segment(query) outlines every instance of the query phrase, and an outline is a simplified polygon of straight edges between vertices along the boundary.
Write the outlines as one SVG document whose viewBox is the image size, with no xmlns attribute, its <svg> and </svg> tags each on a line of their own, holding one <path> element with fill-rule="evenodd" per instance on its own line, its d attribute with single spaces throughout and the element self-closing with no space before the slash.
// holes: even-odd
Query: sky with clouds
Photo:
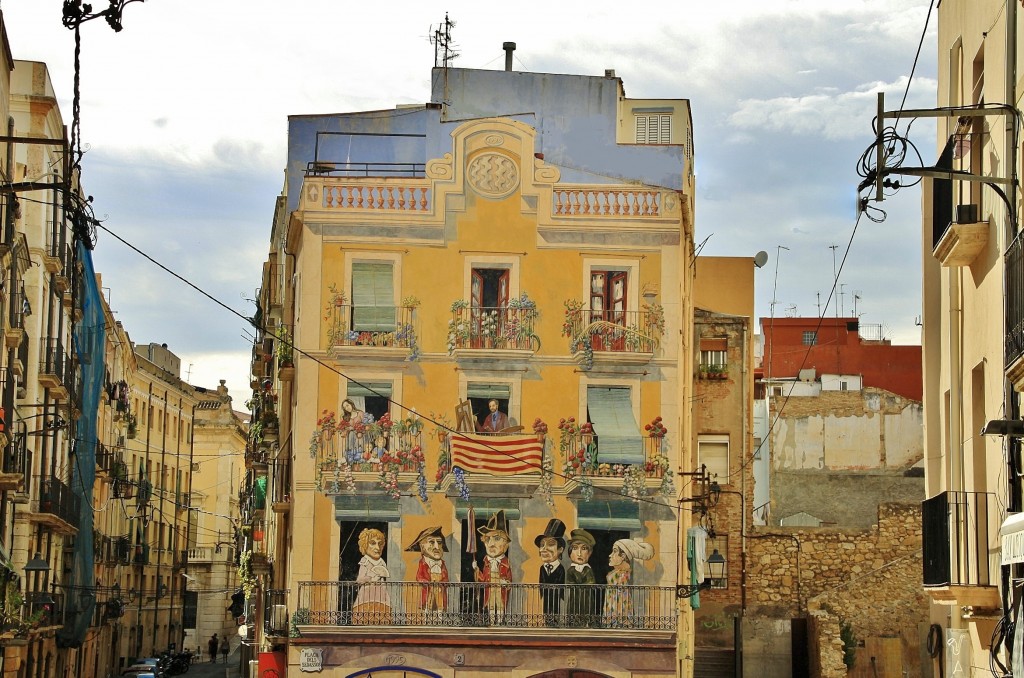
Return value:
<svg viewBox="0 0 1024 678">
<path fill-rule="evenodd" d="M 697 179 L 697 243 L 706 240 L 701 254 L 751 256 L 766 250 L 770 260 L 755 278 L 758 315 L 779 315 L 818 315 L 841 265 L 841 312 L 861 315 L 863 324 L 882 325 L 894 343 L 919 343 L 921 259 L 920 191 L 910 187 L 883 204 L 885 222 L 856 221 L 856 164 L 872 140 L 877 91 L 885 91 L 887 110 L 900 107 L 932 0 L 742 0 L 714 3 L 692 1 L 647 5 L 633 14 L 629 3 L 594 1 L 487 3 L 452 0 L 443 7 L 405 0 L 380 5 L 319 0 L 145 0 L 125 7 L 122 32 L 114 33 L 101 18 L 81 28 L 83 182 L 105 227 L 246 317 L 251 314 L 268 242 L 274 201 L 283 186 L 288 116 L 380 109 L 428 101 L 434 49 L 427 38 L 449 12 L 460 67 L 502 69 L 504 41 L 516 41 L 515 70 L 598 75 L 614 68 L 630 98 L 689 98 L 693 110 Z M 94 257 L 112 308 L 137 343 L 166 343 L 182 360 L 183 378 L 211 387 L 223 378 L 235 396 L 247 390 L 251 336 L 245 322 L 202 296 L 101 230 Z M 74 34 L 61 25 L 62 0 L 0 0 L 13 57 L 47 63 L 66 124 L 71 123 Z M 936 49 L 933 11 L 907 100 L 908 109 L 935 106 Z M 927 165 L 936 157 L 934 126 L 914 122 L 911 137 Z M 106 8 L 108 0 L 92 0 L 94 9 Z"/>
</svg>

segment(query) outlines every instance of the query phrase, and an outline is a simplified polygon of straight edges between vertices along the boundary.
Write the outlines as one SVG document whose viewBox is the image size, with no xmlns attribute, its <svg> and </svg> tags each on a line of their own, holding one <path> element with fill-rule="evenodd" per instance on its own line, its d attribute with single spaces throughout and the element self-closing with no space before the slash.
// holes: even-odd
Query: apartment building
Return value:
<svg viewBox="0 0 1024 678">
<path fill-rule="evenodd" d="M 680 506 L 680 473 L 695 479 L 691 440 L 693 276 L 693 149 L 689 103 L 681 99 L 628 99 L 615 72 L 588 76 L 435 68 L 431 103 L 390 110 L 290 117 L 286 189 L 275 211 L 253 359 L 253 415 L 243 492 L 243 578 L 249 601 L 245 620 L 253 669 L 297 672 L 308 669 L 373 675 L 692 675 L 693 668 L 692 570 L 683 556 L 692 512 Z"/>
<path fill-rule="evenodd" d="M 938 6 L 938 102 L 936 169 L 948 171 L 924 182 L 922 233 L 923 267 L 924 428 L 926 451 L 926 500 L 923 507 L 924 541 L 924 589 L 932 601 L 931 620 L 943 642 L 945 666 L 962 666 L 964 675 L 988 675 L 990 659 L 1011 668 L 999 631 L 1019 618 L 1019 588 L 1024 552 L 1019 549 L 1021 528 L 1020 436 L 1021 426 L 1020 392 L 1024 387 L 1024 344 L 1021 333 L 1024 303 L 1019 207 L 1019 141 L 1016 123 L 1020 101 L 1020 4 L 1013 2 L 950 0 Z M 1021 670 L 1019 655 L 1014 657 L 1014 674 Z"/>
</svg>

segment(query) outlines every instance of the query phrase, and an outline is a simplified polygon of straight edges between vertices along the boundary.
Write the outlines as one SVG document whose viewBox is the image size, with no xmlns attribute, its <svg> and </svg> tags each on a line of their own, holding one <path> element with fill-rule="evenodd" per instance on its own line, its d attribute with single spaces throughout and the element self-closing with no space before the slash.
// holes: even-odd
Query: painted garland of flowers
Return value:
<svg viewBox="0 0 1024 678">
<path fill-rule="evenodd" d="M 548 506 L 554 508 L 554 503 L 552 493 L 552 482 L 554 473 L 552 456 L 548 449 L 546 442 L 546 438 L 548 431 L 548 426 L 543 420 L 537 417 L 532 426 L 533 431 L 542 445 L 541 477 L 540 484 L 537 491 L 537 496 L 545 501 Z"/>
<path fill-rule="evenodd" d="M 580 488 L 581 500 L 590 501 L 593 497 L 593 482 L 591 477 L 596 469 L 596 446 L 593 442 L 593 429 L 590 422 L 585 422 L 581 425 L 577 423 L 574 417 L 560 419 L 558 428 L 560 432 L 559 448 L 562 456 L 562 474 L 567 479 L 576 478 Z M 582 442 L 577 447 L 572 443 L 578 439 Z"/>
</svg>

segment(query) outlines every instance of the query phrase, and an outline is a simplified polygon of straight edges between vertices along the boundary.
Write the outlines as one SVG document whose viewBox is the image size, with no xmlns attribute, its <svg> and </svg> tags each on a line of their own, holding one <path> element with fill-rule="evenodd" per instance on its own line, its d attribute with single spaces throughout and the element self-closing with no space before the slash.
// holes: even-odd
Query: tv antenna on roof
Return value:
<svg viewBox="0 0 1024 678">
<path fill-rule="evenodd" d="M 447 68 L 451 66 L 451 62 L 460 55 L 453 50 L 454 44 L 451 37 L 451 29 L 455 27 L 455 22 L 451 21 L 446 13 L 443 24 L 432 30 L 430 41 L 435 47 L 435 60 L 434 67 L 442 67 Z"/>
</svg>

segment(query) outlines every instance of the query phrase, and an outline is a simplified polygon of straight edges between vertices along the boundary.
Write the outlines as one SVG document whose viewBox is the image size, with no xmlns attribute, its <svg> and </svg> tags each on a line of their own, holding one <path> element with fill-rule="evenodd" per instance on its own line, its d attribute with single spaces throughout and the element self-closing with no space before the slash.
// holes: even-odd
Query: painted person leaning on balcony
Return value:
<svg viewBox="0 0 1024 678">
<path fill-rule="evenodd" d="M 420 558 L 416 571 L 416 581 L 422 583 L 419 606 L 429 621 L 440 622 L 443 612 L 447 609 L 449 573 L 443 558 L 447 550 L 446 541 L 440 526 L 425 528 L 405 551 L 420 553 Z"/>
<path fill-rule="evenodd" d="M 598 613 L 598 592 L 595 587 L 596 577 L 589 563 L 596 541 L 586 529 L 578 528 L 571 531 L 569 541 L 569 566 L 566 571 L 565 581 L 567 585 L 566 604 L 567 624 L 574 628 L 588 627 L 596 624 Z"/>
<path fill-rule="evenodd" d="M 486 552 L 482 568 L 473 559 L 472 566 L 477 581 L 486 584 L 484 588 L 484 608 L 490 624 L 500 624 L 504 622 L 506 610 L 511 589 L 508 585 L 512 580 L 512 571 L 507 552 L 511 542 L 508 525 L 504 511 L 500 510 L 491 516 L 486 524 L 478 529 Z"/>
<path fill-rule="evenodd" d="M 385 536 L 381 531 L 368 527 L 360 532 L 358 544 L 362 557 L 359 562 L 359 569 L 356 580 L 362 584 L 353 603 L 353 624 L 384 624 L 390 622 L 391 603 L 386 584 L 390 574 L 383 556 L 385 545 Z"/>
<path fill-rule="evenodd" d="M 602 616 L 602 622 L 605 627 L 616 628 L 627 628 L 633 626 L 633 606 L 632 593 L 629 587 L 632 577 L 632 563 L 638 560 L 648 560 L 654 556 L 654 547 L 647 542 L 627 538 L 615 541 L 609 559 L 609 563 L 612 569 L 607 573 L 607 585 Z"/>
<path fill-rule="evenodd" d="M 485 418 L 483 424 L 478 424 L 477 430 L 481 432 L 492 433 L 498 433 L 509 427 L 508 415 L 499 410 L 499 404 L 497 400 L 492 399 L 487 402 L 489 411 Z"/>
<path fill-rule="evenodd" d="M 560 626 L 560 609 L 564 593 L 563 586 L 566 580 L 566 572 L 561 560 L 565 547 L 564 535 L 566 527 L 561 520 L 554 518 L 549 520 L 544 532 L 535 538 L 535 544 L 538 548 L 542 563 L 539 573 L 539 581 L 545 624 L 546 626 Z"/>
</svg>

